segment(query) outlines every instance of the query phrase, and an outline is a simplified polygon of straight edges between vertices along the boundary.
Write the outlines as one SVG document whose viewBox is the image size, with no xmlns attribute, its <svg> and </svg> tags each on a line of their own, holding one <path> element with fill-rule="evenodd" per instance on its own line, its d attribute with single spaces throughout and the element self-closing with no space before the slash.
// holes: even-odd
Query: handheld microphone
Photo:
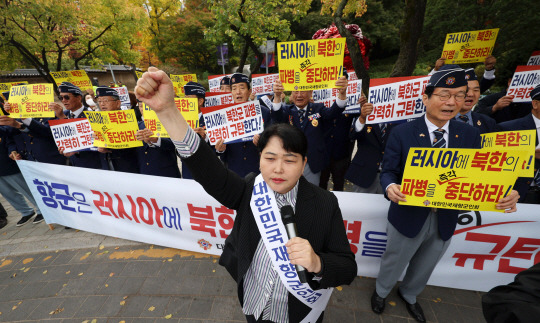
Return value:
<svg viewBox="0 0 540 323">
<path fill-rule="evenodd" d="M 284 205 L 280 210 L 282 218 L 283 223 L 286 229 L 289 239 L 297 237 L 297 232 L 296 225 L 294 219 L 294 213 L 293 208 L 289 205 Z M 305 268 L 299 265 L 295 265 L 298 276 L 301 283 L 307 283 L 307 280 Z"/>
</svg>

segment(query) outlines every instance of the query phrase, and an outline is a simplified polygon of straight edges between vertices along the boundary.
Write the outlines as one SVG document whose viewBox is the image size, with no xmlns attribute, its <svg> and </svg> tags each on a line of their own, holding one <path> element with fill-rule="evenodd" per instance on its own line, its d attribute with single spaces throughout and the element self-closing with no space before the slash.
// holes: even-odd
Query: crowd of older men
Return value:
<svg viewBox="0 0 540 323">
<path fill-rule="evenodd" d="M 334 190 L 344 190 L 345 178 L 353 184 L 351 190 L 355 192 L 384 194 L 391 201 L 388 230 L 389 243 L 381 265 L 381 273 L 371 300 L 373 311 L 380 314 L 384 311 L 385 299 L 403 271 L 408 267 L 405 278 L 398 291 L 412 317 L 421 323 L 426 320 L 416 297 L 423 289 L 433 269 L 446 249 L 456 226 L 457 211 L 402 206 L 397 203 L 406 199 L 400 189 L 406 153 L 402 151 L 403 147 L 420 146 L 446 148 L 479 148 L 480 134 L 497 131 L 537 129 L 535 178 L 519 178 L 515 186 L 516 191 L 499 201 L 498 208 L 514 211 L 518 197 L 520 202 L 540 204 L 540 144 L 540 86 L 531 91 L 532 103 L 514 103 L 505 91 L 480 97 L 494 81 L 494 66 L 493 57 L 486 61 L 486 71 L 480 81 L 473 68 L 463 69 L 456 65 L 444 65 L 444 59 L 437 62 L 423 98 L 426 109 L 426 115 L 411 122 L 394 122 L 366 125 L 367 116 L 373 112 L 373 105 L 363 97 L 360 115 L 345 115 L 347 79 L 345 75 L 336 81 L 338 97 L 330 108 L 312 101 L 311 91 L 293 91 L 289 97 L 289 105 L 284 100 L 284 88 L 279 80 L 274 83 L 272 105 L 260 101 L 265 128 L 274 123 L 289 123 L 304 133 L 307 139 L 307 163 L 303 175 L 311 183 L 326 189 L 331 177 Z M 191 175 L 187 168 L 179 169 L 175 144 L 168 138 L 152 137 L 153 132 L 145 127 L 144 121 L 140 120 L 136 138 L 144 143 L 142 147 L 121 149 L 104 149 L 67 153 L 57 148 L 47 118 L 16 119 L 4 114 L 0 119 L 0 193 L 22 215 L 16 226 L 21 226 L 31 221 L 35 224 L 43 221 L 43 217 L 15 161 L 23 159 L 31 161 L 97 169 L 190 179 Z M 55 119 L 85 118 L 85 112 L 93 110 L 112 111 L 121 109 L 120 97 L 115 89 L 103 86 L 97 88 L 95 93 L 84 93 L 75 85 L 65 82 L 58 86 L 58 101 L 50 104 L 50 109 L 55 112 Z M 259 173 L 258 134 L 251 142 L 224 144 L 222 140 L 212 147 L 226 167 L 243 177 L 250 173 Z M 250 77 L 240 73 L 221 79 L 221 91 L 230 91 L 235 104 L 247 102 L 251 98 Z M 206 90 L 200 83 L 188 82 L 184 88 L 186 97 L 197 98 L 199 110 L 203 107 Z M 411 142 L 415 129 L 421 129 L 430 134 L 423 143 Z M 194 132 L 207 144 L 203 117 L 199 112 L 200 126 Z M 0 228 L 7 224 L 7 214 L 0 204 Z M 449 133 L 459 133 L 464 140 L 460 143 L 449 138 Z M 2 108 L 7 115 L 10 111 L 10 104 L 5 101 Z M 139 109 L 136 100 L 132 108 Z M 352 156 L 355 142 L 356 154 Z M 447 82 L 450 77 L 457 81 Z M 34 206 L 28 206 L 26 199 Z"/>
</svg>

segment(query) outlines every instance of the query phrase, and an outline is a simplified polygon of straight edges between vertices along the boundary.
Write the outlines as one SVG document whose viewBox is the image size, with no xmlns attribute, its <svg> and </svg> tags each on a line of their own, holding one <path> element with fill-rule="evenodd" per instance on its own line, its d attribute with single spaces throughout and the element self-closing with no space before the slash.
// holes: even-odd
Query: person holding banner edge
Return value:
<svg viewBox="0 0 540 323">
<path fill-rule="evenodd" d="M 395 127 L 390 135 L 386 145 L 381 174 L 381 184 L 386 196 L 391 202 L 388 213 L 387 238 L 387 248 L 382 257 L 375 289 L 371 298 L 372 310 L 379 315 L 384 311 L 386 298 L 406 268 L 405 276 L 398 290 L 398 295 L 404 303 L 410 315 L 418 322 L 426 322 L 423 311 L 416 298 L 424 288 L 435 266 L 448 247 L 457 223 L 458 210 L 442 209 L 403 205 L 399 205 L 399 201 L 406 201 L 406 196 L 401 191 L 401 183 L 409 148 L 414 147 L 455 148 L 481 148 L 481 138 L 478 130 L 453 119 L 463 106 L 466 97 L 467 83 L 463 69 L 450 66 L 442 68 L 431 76 L 422 99 L 426 109 L 425 116 Z M 516 211 L 516 203 L 520 195 L 514 189 L 509 195 L 498 201 L 496 208 L 503 210 L 507 213 Z"/>
<path fill-rule="evenodd" d="M 164 72 L 152 67 L 139 80 L 135 91 L 139 99 L 155 110 L 185 162 L 191 169 L 195 179 L 213 196 L 224 205 L 238 211 L 232 232 L 226 241 L 220 264 L 225 266 L 238 283 L 239 298 L 248 322 L 264 321 L 285 322 L 299 322 L 310 313 L 318 314 L 310 319 L 321 323 L 325 303 L 310 312 L 310 306 L 286 290 L 281 282 L 268 281 L 267 277 L 277 277 L 277 273 L 269 268 L 270 250 L 266 251 L 261 234 L 257 228 L 255 213 L 259 212 L 253 201 L 257 193 L 254 184 L 258 182 L 258 186 L 276 194 L 265 195 L 273 202 L 291 204 L 295 209 L 299 235 L 285 243 L 286 251 L 291 264 L 304 266 L 308 273 L 309 288 L 320 289 L 350 283 L 356 275 L 357 269 L 354 255 L 350 250 L 337 200 L 332 194 L 309 183 L 301 176 L 305 164 L 306 140 L 299 130 L 284 124 L 273 125 L 260 135 L 259 148 L 262 152 L 261 161 L 261 174 L 256 179 L 252 173 L 244 179 L 224 168 L 207 145 L 200 145 L 200 140 L 189 127 L 174 105 L 174 93 L 172 83 Z M 260 286 L 261 284 L 270 289 L 244 288 L 248 286 Z M 328 297 L 327 290 L 321 290 L 319 294 Z M 262 277 L 253 273 L 266 273 Z M 276 219 L 280 215 L 274 213 Z"/>
</svg>

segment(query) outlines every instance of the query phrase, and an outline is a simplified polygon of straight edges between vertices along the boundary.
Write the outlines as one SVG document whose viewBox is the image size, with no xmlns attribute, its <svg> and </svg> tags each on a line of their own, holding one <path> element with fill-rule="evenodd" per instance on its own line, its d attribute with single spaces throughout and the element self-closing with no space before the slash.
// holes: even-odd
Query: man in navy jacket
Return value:
<svg viewBox="0 0 540 323">
<path fill-rule="evenodd" d="M 462 68 L 443 67 L 429 79 L 422 102 L 426 105 L 426 115 L 411 122 L 402 124 L 394 128 L 389 137 L 385 151 L 381 176 L 381 184 L 386 196 L 391 202 L 388 213 L 387 238 L 387 248 L 382 257 L 379 274 L 376 283 L 376 288 L 371 299 L 372 310 L 379 314 L 383 312 L 386 298 L 403 272 L 407 268 L 405 276 L 398 290 L 398 294 L 405 304 L 410 315 L 418 322 L 426 322 L 422 309 L 416 300 L 417 295 L 423 290 L 435 266 L 448 247 L 457 223 L 458 210 L 441 209 L 413 206 L 399 205 L 399 201 L 406 201 L 406 197 L 401 191 L 401 183 L 409 148 L 414 147 L 457 148 L 480 148 L 481 140 L 478 130 L 453 119 L 464 103 L 467 90 L 467 82 Z M 513 191 L 510 195 L 498 201 L 497 208 L 512 212 L 516 210 L 517 192 Z"/>
</svg>

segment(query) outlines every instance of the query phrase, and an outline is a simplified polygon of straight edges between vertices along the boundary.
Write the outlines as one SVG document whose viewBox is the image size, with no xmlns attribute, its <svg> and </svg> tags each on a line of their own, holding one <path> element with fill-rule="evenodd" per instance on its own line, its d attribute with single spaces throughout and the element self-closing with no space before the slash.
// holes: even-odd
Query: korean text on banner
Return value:
<svg viewBox="0 0 540 323">
<path fill-rule="evenodd" d="M 121 86 L 123 87 L 114 87 L 114 88 L 117 92 L 120 98 L 122 110 L 126 110 L 131 108 L 131 103 L 128 90 L 126 86 Z"/>
<path fill-rule="evenodd" d="M 430 148 L 410 148 L 401 185 L 401 192 L 406 195 L 407 202 L 400 202 L 400 204 L 427 207 L 464 210 L 505 212 L 495 208 L 497 201 L 509 194 L 528 156 L 528 152 L 519 150 L 452 149 Z"/>
<path fill-rule="evenodd" d="M 422 116 L 425 112 L 425 106 L 422 100 L 422 95 L 429 80 L 429 76 L 414 76 L 412 77 L 398 77 L 392 78 L 372 79 L 370 83 L 368 102 L 373 104 L 373 111 L 366 120 L 366 124 L 370 124 L 415 118 Z"/>
<path fill-rule="evenodd" d="M 235 211 L 225 207 L 208 195 L 197 182 L 190 180 L 107 171 L 33 162 L 21 160 L 17 163 L 47 223 L 56 223 L 94 233 L 168 247 L 215 255 L 221 254 L 226 238 L 230 233 L 235 219 Z M 539 261 L 540 250 L 538 205 L 517 204 L 517 212 L 510 215 L 501 213 L 467 210 L 460 212 L 456 229 L 449 248 L 437 265 L 428 283 L 437 286 L 482 291 L 487 291 L 495 286 L 511 283 L 516 274 L 530 267 Z M 342 192 L 333 192 L 337 197 L 343 217 L 347 238 L 358 265 L 358 276 L 377 277 L 381 258 L 387 246 L 386 226 L 389 203 L 382 195 Z M 358 212 L 358 205 L 362 205 L 362 212 Z"/>
<path fill-rule="evenodd" d="M 198 103 L 196 98 L 175 98 L 175 104 L 176 106 L 192 129 L 199 128 Z M 160 137 L 169 138 L 168 133 L 159 120 L 156 113 L 149 107 L 145 104 L 141 102 L 140 104 L 143 104 L 143 115 L 145 126 L 148 129 L 154 132 L 154 135 L 151 137 Z"/>
<path fill-rule="evenodd" d="M 69 82 L 80 88 L 83 91 L 93 89 L 93 86 L 89 78 L 84 70 L 76 70 L 72 71 L 68 71 L 52 72 L 50 73 L 58 86 L 63 82 Z"/>
<path fill-rule="evenodd" d="M 64 153 L 75 152 L 93 148 L 92 128 L 89 122 L 86 118 L 80 118 L 76 119 L 48 120 L 56 144 L 59 149 L 64 149 Z"/>
<path fill-rule="evenodd" d="M 211 107 L 205 107 L 201 109 L 204 118 L 206 129 L 210 144 L 215 145 L 218 140 L 223 139 L 225 144 L 238 142 L 251 141 L 254 135 L 261 133 L 264 129 L 261 108 L 258 101 L 251 101 L 245 103 Z"/>
<path fill-rule="evenodd" d="M 192 82 L 197 82 L 197 79 L 196 74 L 174 75 L 172 74 L 171 73 L 170 78 L 173 83 L 174 90 L 177 97 L 183 97 L 185 96 L 184 85 L 191 81 Z"/>
<path fill-rule="evenodd" d="M 498 28 L 494 29 L 471 31 L 447 34 L 444 45 L 443 52 L 441 57 L 446 59 L 446 64 L 459 64 L 479 62 L 483 62 L 487 56 L 491 55 L 499 30 Z"/>
<path fill-rule="evenodd" d="M 85 115 L 86 115 L 94 133 L 94 146 L 115 149 L 119 149 L 143 146 L 142 141 L 136 140 L 136 132 L 139 130 L 134 110 L 118 110 L 116 111 L 85 111 Z"/>
<path fill-rule="evenodd" d="M 205 103 L 204 107 L 210 107 L 214 106 L 230 104 L 234 103 L 234 100 L 231 92 L 208 92 L 207 94 L 206 92 Z"/>
<path fill-rule="evenodd" d="M 343 75 L 343 60 L 345 48 L 345 38 L 333 38 L 329 39 L 309 40 L 278 43 L 279 61 L 279 77 L 284 87 L 285 91 L 297 91 L 325 89 L 334 87 L 336 80 Z"/>
<path fill-rule="evenodd" d="M 519 66 L 517 67 L 507 91 L 506 95 L 513 96 L 513 102 L 531 102 L 530 93 L 540 82 L 540 65 L 528 65 L 526 66 Z"/>
<path fill-rule="evenodd" d="M 534 51 L 529 59 L 527 63 L 527 65 L 540 65 L 540 51 Z"/>
<path fill-rule="evenodd" d="M 362 95 L 362 80 L 354 80 L 348 82 L 347 90 L 346 94 L 347 98 L 347 103 L 346 107 L 343 112 L 343 114 L 359 114 L 361 110 L 361 105 L 360 107 L 359 101 Z M 312 94 L 312 97 L 315 103 L 323 103 L 328 109 L 333 104 L 338 96 L 339 89 L 333 88 L 332 89 L 314 90 Z"/>
<path fill-rule="evenodd" d="M 222 75 L 216 75 L 208 76 L 209 90 L 211 92 L 220 92 L 220 85 L 221 81 L 224 77 L 229 76 L 229 77 L 233 74 L 226 74 Z"/>
<path fill-rule="evenodd" d="M 482 138 L 482 148 L 485 150 L 519 150 L 527 152 L 528 154 L 526 159 L 521 161 L 523 163 L 517 172 L 518 177 L 534 177 L 535 147 L 536 149 L 536 130 L 521 130 L 519 131 L 513 131 L 490 133 L 481 134 Z"/>
<path fill-rule="evenodd" d="M 16 118 L 51 118 L 55 117 L 55 112 L 49 109 L 49 103 L 54 102 L 53 84 L 32 84 L 30 85 L 26 85 L 12 86 L 10 90 L 9 101 L 11 107 L 10 116 Z"/>
<path fill-rule="evenodd" d="M 11 87 L 16 85 L 23 84 L 28 84 L 28 82 L 26 81 L 19 81 L 21 82 L 16 82 L 0 83 L 0 92 L 5 92 L 10 91 Z"/>
<path fill-rule="evenodd" d="M 273 92 L 273 83 L 279 79 L 279 74 L 256 74 L 252 75 L 252 81 L 251 85 L 252 89 L 252 94 L 256 95 L 260 94 Z"/>
</svg>

